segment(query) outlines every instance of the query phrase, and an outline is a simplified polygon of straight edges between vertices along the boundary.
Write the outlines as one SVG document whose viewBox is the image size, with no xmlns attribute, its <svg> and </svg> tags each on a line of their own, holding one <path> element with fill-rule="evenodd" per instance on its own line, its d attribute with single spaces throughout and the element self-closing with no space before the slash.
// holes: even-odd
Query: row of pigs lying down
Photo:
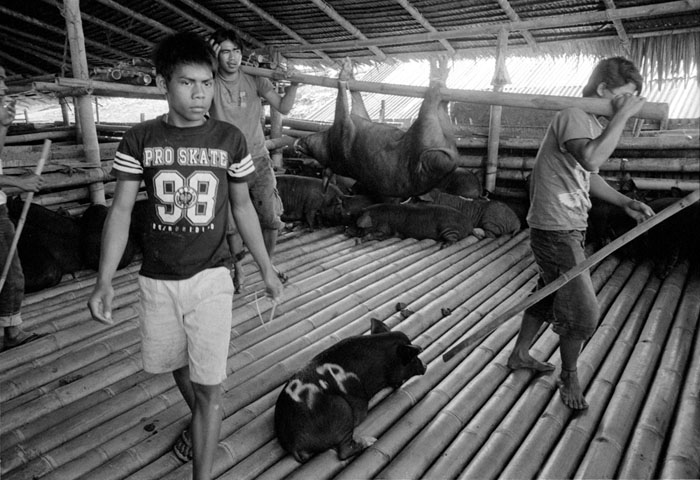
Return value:
<svg viewBox="0 0 700 480">
<path fill-rule="evenodd" d="M 322 179 L 298 175 L 277 175 L 277 186 L 284 208 L 283 221 L 293 224 L 299 222 L 312 229 L 317 227 L 344 226 L 348 235 L 369 238 L 382 239 L 393 235 L 421 239 L 432 239 L 448 244 L 472 235 L 479 237 L 492 237 L 515 234 L 525 225 L 526 202 L 506 204 L 483 196 L 478 178 L 466 169 L 458 169 L 446 183 L 424 195 L 400 202 L 388 202 L 375 196 L 356 192 L 341 182 L 329 184 L 324 190 Z M 61 214 L 36 204 L 31 204 L 18 245 L 18 251 L 25 275 L 25 291 L 32 292 L 58 285 L 64 275 L 87 269 L 98 270 L 102 228 L 109 208 L 103 205 L 91 205 L 78 219 Z M 697 261 L 700 254 L 694 244 L 700 236 L 700 206 L 696 203 L 657 226 L 641 237 L 623 248 L 622 255 L 638 259 L 650 258 L 656 263 L 656 274 L 663 278 L 682 257 Z M 591 250 L 595 250 L 634 227 L 632 220 L 619 208 L 600 202 L 594 202 L 589 217 L 587 239 Z M 141 235 L 137 228 L 146 202 L 140 201 L 135 206 L 129 240 L 119 268 L 129 265 L 141 248 Z M 646 201 L 657 212 L 679 199 L 675 195 Z M 16 222 L 22 210 L 22 202 L 18 196 L 8 202 L 10 217 Z M 638 199 L 645 200 L 629 181 L 626 194 Z"/>
</svg>

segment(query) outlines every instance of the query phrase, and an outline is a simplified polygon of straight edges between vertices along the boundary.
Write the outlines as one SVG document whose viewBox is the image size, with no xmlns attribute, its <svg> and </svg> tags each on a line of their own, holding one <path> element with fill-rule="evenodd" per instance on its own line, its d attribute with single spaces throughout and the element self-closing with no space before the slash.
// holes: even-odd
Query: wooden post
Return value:
<svg viewBox="0 0 700 480">
<path fill-rule="evenodd" d="M 69 112 L 68 103 L 65 97 L 59 97 L 59 102 L 62 114 L 63 122 L 64 126 L 69 126 L 70 124 L 70 116 Z"/>
<path fill-rule="evenodd" d="M 66 19 L 66 30 L 70 46 L 72 71 L 74 77 L 85 81 L 89 81 L 89 75 L 80 10 L 79 0 L 64 0 L 64 15 Z M 92 95 L 85 95 L 77 98 L 77 104 L 76 117 L 80 117 L 80 122 L 86 163 L 95 166 L 100 166 L 100 157 L 99 146 L 92 108 Z M 104 184 L 101 182 L 89 185 L 90 193 L 90 198 L 93 203 L 105 204 Z"/>
<path fill-rule="evenodd" d="M 492 105 L 490 108 L 490 118 L 487 157 L 485 166 L 484 185 L 485 190 L 491 192 L 495 192 L 498 166 L 498 148 L 500 140 L 502 105 Z M 494 76 L 492 82 L 494 92 L 502 92 L 504 86 L 510 82 L 505 64 L 505 59 L 507 55 L 508 31 L 502 28 L 498 35 L 498 48 L 496 56 L 496 64 Z"/>
</svg>

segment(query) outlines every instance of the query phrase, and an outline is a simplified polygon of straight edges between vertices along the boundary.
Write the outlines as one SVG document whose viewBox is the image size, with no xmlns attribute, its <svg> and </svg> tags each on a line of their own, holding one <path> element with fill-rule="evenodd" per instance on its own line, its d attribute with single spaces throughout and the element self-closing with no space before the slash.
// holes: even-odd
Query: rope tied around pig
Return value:
<svg viewBox="0 0 700 480">
<path fill-rule="evenodd" d="M 615 251 L 658 224 L 696 202 L 700 199 L 700 189 L 694 191 L 650 218 L 642 222 L 635 227 L 596 252 L 588 258 L 560 276 L 559 278 L 538 290 L 501 315 L 486 323 L 466 338 L 458 343 L 443 355 L 443 361 L 448 362 L 461 351 L 474 345 L 493 332 L 502 324 L 517 314 L 555 292 L 567 283 L 605 258 Z"/>
</svg>

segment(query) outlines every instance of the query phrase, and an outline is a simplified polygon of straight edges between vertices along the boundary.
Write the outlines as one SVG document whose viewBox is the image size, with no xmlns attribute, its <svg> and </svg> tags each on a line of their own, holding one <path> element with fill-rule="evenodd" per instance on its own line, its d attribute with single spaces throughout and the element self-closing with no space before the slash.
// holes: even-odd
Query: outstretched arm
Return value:
<svg viewBox="0 0 700 480">
<path fill-rule="evenodd" d="M 591 174 L 590 181 L 590 194 L 595 197 L 624 209 L 626 213 L 638 222 L 640 222 L 654 215 L 654 211 L 647 205 L 640 201 L 631 199 L 614 189 L 597 174 Z"/>
<path fill-rule="evenodd" d="M 247 183 L 239 183 L 229 182 L 229 190 L 232 213 L 241 236 L 257 264 L 266 285 L 266 293 L 274 300 L 278 300 L 282 291 L 282 285 L 275 272 L 266 250 L 257 215 L 249 196 Z"/>
<path fill-rule="evenodd" d="M 114 295 L 112 280 L 127 244 L 132 212 L 140 186 L 140 180 L 118 180 L 112 204 L 103 228 L 99 269 L 96 285 L 88 301 L 88 306 L 94 320 L 109 324 L 112 324 L 112 302 Z"/>
</svg>

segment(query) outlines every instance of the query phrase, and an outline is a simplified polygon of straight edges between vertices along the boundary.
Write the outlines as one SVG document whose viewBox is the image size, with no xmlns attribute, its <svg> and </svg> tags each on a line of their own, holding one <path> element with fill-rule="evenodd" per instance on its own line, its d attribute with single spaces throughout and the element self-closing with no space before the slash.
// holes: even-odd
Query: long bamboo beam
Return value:
<svg viewBox="0 0 700 480">
<path fill-rule="evenodd" d="M 460 342 L 444 354 L 442 358 L 446 362 L 450 360 L 462 350 L 476 343 L 491 333 L 503 323 L 515 315 L 538 302 L 547 296 L 555 292 L 564 285 L 598 263 L 612 253 L 648 230 L 689 206 L 700 200 L 700 188 L 671 205 L 652 217 L 642 222 L 635 227 L 596 252 L 585 260 L 563 274 L 559 278 L 537 291 L 515 306 L 483 326 L 467 338 Z"/>
<path fill-rule="evenodd" d="M 448 100 L 482 104 L 497 105 L 548 110 L 559 110 L 570 107 L 577 107 L 587 112 L 599 115 L 611 116 L 613 112 L 612 104 L 610 100 L 595 98 L 542 95 L 464 90 L 440 88 L 443 99 Z M 348 80 L 348 85 L 351 90 L 423 98 L 428 88 L 404 85 Z M 332 88 L 337 88 L 339 80 L 326 77 L 295 73 L 284 74 L 277 71 L 246 66 L 241 66 L 241 70 L 252 75 L 277 79 L 284 79 L 295 82 Z M 668 116 L 668 104 L 646 102 L 637 117 L 658 120 L 665 120 Z"/>
<path fill-rule="evenodd" d="M 503 28 L 512 31 L 558 28 L 576 25 L 588 25 L 598 23 L 606 23 L 616 19 L 640 18 L 690 12 L 700 10 L 700 0 L 683 0 L 642 6 L 595 12 L 587 12 L 569 15 L 559 15 L 536 19 L 516 22 L 475 25 L 471 25 L 463 29 L 444 31 L 437 33 L 413 34 L 371 39 L 366 41 L 359 40 L 353 41 L 325 42 L 309 45 L 298 45 L 280 48 L 281 53 L 300 52 L 316 49 L 330 50 L 335 49 L 361 49 L 371 46 L 385 46 L 390 45 L 433 42 L 442 39 L 455 39 L 488 34 L 495 35 Z"/>
<path fill-rule="evenodd" d="M 638 150 L 656 151 L 653 156 L 661 157 L 660 153 L 669 150 L 687 150 L 696 159 L 700 150 L 700 138 L 696 135 L 671 135 L 655 137 L 622 137 L 615 152 Z M 290 128 L 301 136 L 328 129 L 331 124 L 288 118 L 283 118 L 283 125 Z M 542 139 L 526 138 L 502 138 L 499 147 L 505 149 L 528 150 L 538 150 Z M 456 140 L 458 148 L 473 149 L 481 149 L 486 148 L 487 142 L 485 138 L 460 138 Z"/>
</svg>

